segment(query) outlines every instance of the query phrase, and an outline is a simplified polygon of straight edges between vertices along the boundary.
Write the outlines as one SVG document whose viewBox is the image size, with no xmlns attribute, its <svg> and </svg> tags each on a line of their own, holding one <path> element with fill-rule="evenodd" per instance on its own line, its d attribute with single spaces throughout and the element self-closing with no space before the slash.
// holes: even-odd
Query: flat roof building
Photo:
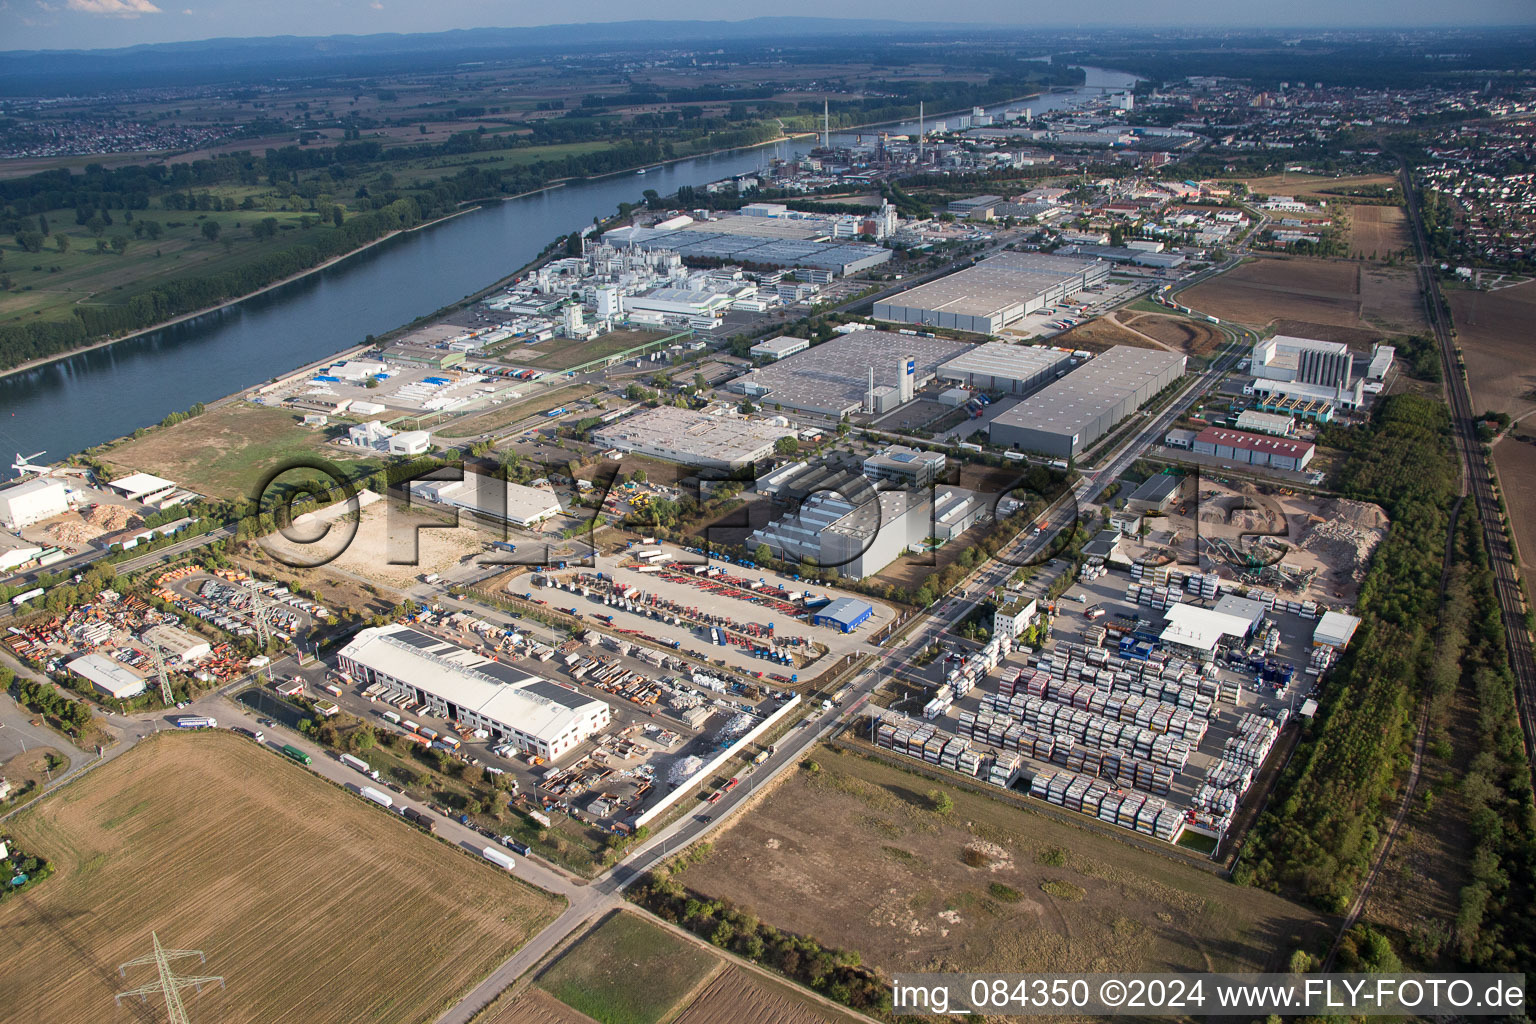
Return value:
<svg viewBox="0 0 1536 1024">
<path fill-rule="evenodd" d="M 733 470 L 772 456 L 777 440 L 795 435 L 793 428 L 776 426 L 760 420 L 746 420 L 724 415 L 711 415 L 669 406 L 660 406 L 596 428 L 592 436 L 595 443 L 604 447 L 642 454 L 681 464 Z"/>
<path fill-rule="evenodd" d="M 926 487 L 934 482 L 945 467 L 947 457 L 942 453 L 925 451 L 902 445 L 893 445 L 865 459 L 863 463 L 864 475 L 873 480 L 889 480 L 915 487 Z"/>
<path fill-rule="evenodd" d="M 1161 350 L 1115 346 L 994 418 L 990 425 L 990 440 L 996 446 L 1040 452 L 1062 458 L 1075 456 L 1185 373 L 1186 356 Z"/>
<path fill-rule="evenodd" d="M 1193 447 L 1196 453 L 1210 455 L 1229 461 L 1296 471 L 1304 470 L 1315 454 L 1315 446 L 1311 443 L 1208 426 L 1197 435 Z"/>
<path fill-rule="evenodd" d="M 143 694 L 147 689 L 145 680 L 134 673 L 130 669 L 104 654 L 92 653 L 74 659 L 67 664 L 69 671 L 88 681 L 101 694 L 119 699 L 128 699 Z"/>
<path fill-rule="evenodd" d="M 1333 388 L 1347 388 L 1351 385 L 1353 360 L 1348 346 L 1343 343 L 1280 335 L 1254 342 L 1251 360 L 1251 370 L 1255 377 L 1271 380 L 1301 383 Z"/>
<path fill-rule="evenodd" d="M 1024 315 L 1108 278 L 1107 263 L 1031 253 L 1004 252 L 949 275 L 907 290 L 873 304 L 874 319 L 937 326 L 993 335 Z"/>
<path fill-rule="evenodd" d="M 841 335 L 736 379 L 728 387 L 754 399 L 793 410 L 819 414 L 835 419 L 859 411 L 865 404 L 872 369 L 876 388 L 889 387 L 897 390 L 888 408 L 900 405 L 899 394 L 904 387 L 907 395 L 935 379 L 938 367 L 972 347 L 966 343 L 943 338 L 902 335 L 887 331 L 869 330 Z"/>
<path fill-rule="evenodd" d="M 922 545 L 934 530 L 934 505 L 924 493 L 904 490 L 878 491 L 866 478 L 837 476 L 826 488 L 807 491 L 794 484 L 787 485 L 793 511 L 753 531 L 745 545 L 750 549 L 765 543 L 776 558 L 791 562 L 806 561 L 820 568 L 836 569 L 840 575 L 858 579 L 877 572 L 910 548 Z"/>
<path fill-rule="evenodd" d="M 462 480 L 417 480 L 410 484 L 410 493 L 429 501 L 467 510 L 488 519 L 507 522 L 521 527 L 531 527 L 559 513 L 561 509 L 557 498 L 552 491 L 518 484 L 466 471 Z"/>
<path fill-rule="evenodd" d="M 1167 474 L 1159 474 L 1146 479 L 1128 498 L 1128 506 L 1131 510 L 1141 512 L 1165 512 L 1178 495 L 1182 478 Z"/>
<path fill-rule="evenodd" d="M 520 749 L 556 761 L 608 726 L 612 716 L 608 704 L 442 639 L 402 624 L 361 630 L 339 654 L 341 668 L 367 684 L 381 683 L 395 694 L 428 704 L 435 715 L 488 731 L 497 739 L 511 742 Z"/>
<path fill-rule="evenodd" d="M 1344 613 L 1329 610 L 1320 617 L 1314 631 L 1313 642 L 1315 646 L 1328 646 L 1342 650 L 1347 646 L 1361 622 L 1358 617 Z"/>
<path fill-rule="evenodd" d="M 1254 624 L 1246 615 L 1201 608 L 1187 603 L 1176 603 L 1167 608 L 1165 615 L 1165 626 L 1160 635 L 1161 642 L 1187 652 L 1200 655 L 1208 660 L 1222 642 L 1243 643 L 1251 634 Z"/>
<path fill-rule="evenodd" d="M 810 348 L 810 339 L 788 336 L 782 336 L 764 340 L 752 346 L 749 351 L 752 356 L 776 361 Z"/>
<path fill-rule="evenodd" d="M 17 530 L 68 511 L 67 491 L 62 481 L 53 478 L 35 477 L 0 489 L 0 525 L 8 529 Z"/>
<path fill-rule="evenodd" d="M 154 645 L 183 664 L 190 665 L 209 655 L 212 649 L 210 642 L 179 627 L 167 624 L 157 624 L 144 631 L 142 637 L 146 642 Z"/>
<path fill-rule="evenodd" d="M 1070 366 L 1069 354 L 1050 347 L 1019 345 L 1002 342 L 989 342 L 973 348 L 939 367 L 938 375 L 941 380 L 952 381 L 985 391 L 1024 395 L 1029 394 L 1052 381 Z"/>
</svg>

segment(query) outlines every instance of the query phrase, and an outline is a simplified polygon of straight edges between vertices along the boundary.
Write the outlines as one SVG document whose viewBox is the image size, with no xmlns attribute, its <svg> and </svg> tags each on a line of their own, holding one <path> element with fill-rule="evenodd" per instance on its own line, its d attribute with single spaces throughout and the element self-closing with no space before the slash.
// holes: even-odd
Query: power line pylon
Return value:
<svg viewBox="0 0 1536 1024">
<path fill-rule="evenodd" d="M 217 982 L 222 988 L 225 980 L 221 977 L 176 976 L 171 964 L 172 960 L 196 956 L 202 962 L 207 962 L 203 952 L 195 950 L 167 950 L 160 945 L 157 933 L 152 933 L 154 953 L 120 965 L 120 975 L 126 976 L 126 968 L 154 964 L 158 973 L 157 980 L 133 990 L 116 994 L 115 999 L 119 1004 L 123 997 L 136 996 L 145 1002 L 150 995 L 163 994 L 166 1002 L 170 1024 L 190 1024 L 180 993 L 182 989 L 193 988 L 200 992 L 203 985 Z"/>
<path fill-rule="evenodd" d="M 167 707 L 173 706 L 174 700 L 163 655 L 158 644 L 151 640 L 147 644 L 156 669 L 163 704 Z"/>
</svg>

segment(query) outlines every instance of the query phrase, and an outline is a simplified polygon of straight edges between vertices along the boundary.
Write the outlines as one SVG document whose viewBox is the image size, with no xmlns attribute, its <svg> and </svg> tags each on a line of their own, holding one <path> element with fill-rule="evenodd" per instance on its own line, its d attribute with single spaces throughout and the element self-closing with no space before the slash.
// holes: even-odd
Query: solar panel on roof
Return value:
<svg viewBox="0 0 1536 1024">
<path fill-rule="evenodd" d="M 523 687 L 523 692 L 530 693 L 550 700 L 566 708 L 575 709 L 583 707 L 590 702 L 588 698 L 551 682 L 540 680 Z"/>
<path fill-rule="evenodd" d="M 447 643 L 442 639 L 410 629 L 405 629 L 392 634 L 394 638 L 415 648 L 422 650 L 428 650 Z"/>
<path fill-rule="evenodd" d="M 476 670 L 506 684 L 519 686 L 531 679 L 537 678 L 511 665 L 497 661 L 484 664 L 476 667 Z"/>
</svg>

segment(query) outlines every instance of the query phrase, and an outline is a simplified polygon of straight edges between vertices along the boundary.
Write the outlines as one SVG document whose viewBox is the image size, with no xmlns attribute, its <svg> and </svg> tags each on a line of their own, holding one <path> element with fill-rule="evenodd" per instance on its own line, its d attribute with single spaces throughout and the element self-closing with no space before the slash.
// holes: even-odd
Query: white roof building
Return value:
<svg viewBox="0 0 1536 1024">
<path fill-rule="evenodd" d="M 1315 646 L 1328 646 L 1342 650 L 1347 646 L 1361 621 L 1358 617 L 1344 613 L 1329 610 L 1320 617 L 1314 631 L 1313 642 Z"/>
<path fill-rule="evenodd" d="M 15 530 L 52 517 L 68 510 L 67 491 L 62 481 L 52 478 L 38 477 L 0 489 L 0 526 Z"/>
<path fill-rule="evenodd" d="M 1177 602 L 1165 611 L 1166 624 L 1160 636 L 1162 642 L 1196 651 L 1211 653 L 1223 638 L 1229 637 L 1241 640 L 1249 636 L 1254 623 L 1248 617 Z"/>
<path fill-rule="evenodd" d="M 102 654 L 94 653 L 74 659 L 67 664 L 71 672 L 87 680 L 102 694 L 120 699 L 127 699 L 144 693 L 146 689 L 145 681 L 125 666 Z"/>
<path fill-rule="evenodd" d="M 429 501 L 464 509 L 489 519 L 526 527 L 533 526 L 562 512 L 554 491 L 499 480 L 493 477 L 467 472 L 461 480 L 440 481 L 420 480 L 410 483 L 411 492 Z"/>
<path fill-rule="evenodd" d="M 610 724 L 609 704 L 439 638 L 402 624 L 361 630 L 340 653 L 340 664 L 351 674 L 428 704 L 436 715 L 489 731 L 496 739 L 510 741 L 523 750 L 556 761 Z"/>
<path fill-rule="evenodd" d="M 211 643 L 177 626 L 165 624 L 158 624 L 144 631 L 142 637 L 146 642 L 156 645 L 163 652 L 171 655 L 184 664 L 192 664 L 211 654 Z"/>
<path fill-rule="evenodd" d="M 177 485 L 172 481 L 145 473 L 135 473 L 113 481 L 106 486 L 134 501 L 148 502 L 155 496 L 174 489 Z"/>
</svg>

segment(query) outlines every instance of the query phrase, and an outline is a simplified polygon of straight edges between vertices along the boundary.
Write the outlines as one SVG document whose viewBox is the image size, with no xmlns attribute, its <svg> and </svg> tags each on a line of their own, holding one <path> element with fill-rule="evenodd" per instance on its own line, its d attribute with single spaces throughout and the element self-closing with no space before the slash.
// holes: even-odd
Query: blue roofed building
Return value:
<svg viewBox="0 0 1536 1024">
<path fill-rule="evenodd" d="M 844 633 L 850 633 L 870 618 L 873 612 L 872 606 L 867 602 L 851 598 L 843 597 L 835 600 L 812 613 L 810 619 L 811 625 L 823 625 L 838 629 Z"/>
</svg>

